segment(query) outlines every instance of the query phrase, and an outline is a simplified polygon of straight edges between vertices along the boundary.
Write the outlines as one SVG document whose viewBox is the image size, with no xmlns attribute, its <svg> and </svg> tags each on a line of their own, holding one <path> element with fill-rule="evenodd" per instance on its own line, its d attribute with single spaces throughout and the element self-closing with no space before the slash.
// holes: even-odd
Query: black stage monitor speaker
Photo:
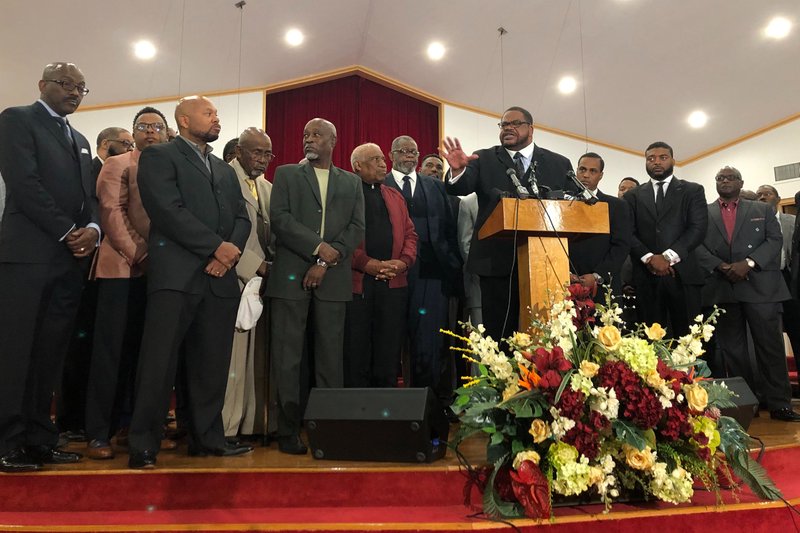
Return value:
<svg viewBox="0 0 800 533">
<path fill-rule="evenodd" d="M 430 462 L 445 456 L 449 425 L 442 406 L 430 388 L 387 389 L 383 388 L 353 388 L 345 389 L 315 388 L 311 391 L 305 415 L 306 429 L 313 455 L 317 459 L 406 462 Z"/>
<path fill-rule="evenodd" d="M 731 378 L 717 379 L 711 380 L 715 382 L 724 382 L 728 388 L 736 394 L 732 399 L 736 407 L 721 409 L 721 415 L 733 418 L 747 431 L 751 423 L 759 403 L 756 397 L 742 377 L 733 377 Z"/>
</svg>

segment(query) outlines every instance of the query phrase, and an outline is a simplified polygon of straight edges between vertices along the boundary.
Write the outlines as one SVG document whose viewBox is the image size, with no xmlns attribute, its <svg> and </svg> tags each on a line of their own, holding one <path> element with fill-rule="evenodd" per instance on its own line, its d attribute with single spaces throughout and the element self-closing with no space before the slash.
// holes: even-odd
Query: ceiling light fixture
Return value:
<svg viewBox="0 0 800 533">
<path fill-rule="evenodd" d="M 559 91 L 563 94 L 571 94 L 576 90 L 577 86 L 577 82 L 574 77 L 570 76 L 565 76 L 561 78 L 558 84 Z"/>
<path fill-rule="evenodd" d="M 707 124 L 708 118 L 707 114 L 701 110 L 698 110 L 691 112 L 687 119 L 688 124 L 693 128 L 698 129 L 703 127 Z"/>
<path fill-rule="evenodd" d="M 791 21 L 784 17 L 779 16 L 773 18 L 769 23 L 764 30 L 764 33 L 767 37 L 775 39 L 782 39 L 789 35 L 792 25 Z"/>
<path fill-rule="evenodd" d="M 139 59 L 144 60 L 149 60 L 155 57 L 157 50 L 155 46 L 151 41 L 145 40 L 141 40 L 133 44 L 134 52 L 135 56 Z"/>
<path fill-rule="evenodd" d="M 298 46 L 303 43 L 305 38 L 303 33 L 299 29 L 293 28 L 286 32 L 285 37 L 286 42 L 291 46 Z"/>
<path fill-rule="evenodd" d="M 443 58 L 445 54 L 445 48 L 443 44 L 439 42 L 431 42 L 427 49 L 427 53 L 428 57 L 432 60 L 437 61 Z"/>
</svg>

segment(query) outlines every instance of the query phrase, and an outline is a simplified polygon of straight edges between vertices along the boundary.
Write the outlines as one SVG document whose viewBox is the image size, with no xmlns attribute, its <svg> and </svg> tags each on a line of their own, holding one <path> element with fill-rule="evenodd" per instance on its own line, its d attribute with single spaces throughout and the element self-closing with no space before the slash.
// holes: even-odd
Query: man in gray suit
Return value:
<svg viewBox="0 0 800 533">
<path fill-rule="evenodd" d="M 300 390 L 300 369 L 308 318 L 312 316 L 313 346 L 312 355 L 317 387 L 343 387 L 343 350 L 346 303 L 352 299 L 351 257 L 353 252 L 365 236 L 364 200 L 361 181 L 356 175 L 333 166 L 330 158 L 336 142 L 336 130 L 333 124 L 321 118 L 315 118 L 308 122 L 302 134 L 306 163 L 280 166 L 275 173 L 269 215 L 276 240 L 276 254 L 265 292 L 271 299 L 271 334 L 272 371 L 276 376 L 278 401 L 278 442 L 281 453 L 304 454 L 308 451 L 299 434 L 302 420 Z"/>
<path fill-rule="evenodd" d="M 749 325 L 754 342 L 756 358 L 761 376 L 761 394 L 770 411 L 771 418 L 784 421 L 800 422 L 800 415 L 792 410 L 790 404 L 791 394 L 781 328 L 781 302 L 790 296 L 780 272 L 780 251 L 782 240 L 779 225 L 770 206 L 763 203 L 738 198 L 743 184 L 741 173 L 733 167 L 723 167 L 715 177 L 719 199 L 708 205 L 709 224 L 703 244 L 697 248 L 698 263 L 706 273 L 706 283 L 703 289 L 703 306 L 717 305 L 726 311 L 718 320 L 716 339 L 724 360 L 727 376 L 742 376 L 753 391 L 757 390 L 747 351 L 746 325 Z"/>
</svg>

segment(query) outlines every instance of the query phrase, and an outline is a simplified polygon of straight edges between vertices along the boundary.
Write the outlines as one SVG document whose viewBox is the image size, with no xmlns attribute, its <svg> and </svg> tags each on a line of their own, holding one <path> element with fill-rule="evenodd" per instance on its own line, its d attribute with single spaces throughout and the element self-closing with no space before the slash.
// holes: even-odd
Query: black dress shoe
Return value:
<svg viewBox="0 0 800 533">
<path fill-rule="evenodd" d="M 150 469 L 155 468 L 156 464 L 157 451 L 145 450 L 141 452 L 132 452 L 129 456 L 128 467 L 134 469 Z"/>
<path fill-rule="evenodd" d="M 789 407 L 785 407 L 780 409 L 774 410 L 770 412 L 770 417 L 775 420 L 790 422 L 800 422 L 800 413 L 795 412 Z"/>
<path fill-rule="evenodd" d="M 306 446 L 298 435 L 293 435 L 291 436 L 283 436 L 278 438 L 278 447 L 280 452 L 295 455 L 305 455 L 308 450 Z"/>
<path fill-rule="evenodd" d="M 42 467 L 42 463 L 35 460 L 28 456 L 22 448 L 17 448 L 0 457 L 0 471 L 8 473 L 26 472 L 40 470 Z"/>
<path fill-rule="evenodd" d="M 211 448 L 194 445 L 189 446 L 189 456 L 204 457 L 211 455 L 223 457 L 224 456 L 236 456 L 246 454 L 251 452 L 254 450 L 253 446 L 246 444 L 239 444 L 233 445 L 227 442 L 223 447 L 217 448 Z"/>
<path fill-rule="evenodd" d="M 46 445 L 36 445 L 34 446 L 27 446 L 25 450 L 29 457 L 44 464 L 66 464 L 79 462 L 83 457 L 81 453 L 63 451 Z"/>
</svg>

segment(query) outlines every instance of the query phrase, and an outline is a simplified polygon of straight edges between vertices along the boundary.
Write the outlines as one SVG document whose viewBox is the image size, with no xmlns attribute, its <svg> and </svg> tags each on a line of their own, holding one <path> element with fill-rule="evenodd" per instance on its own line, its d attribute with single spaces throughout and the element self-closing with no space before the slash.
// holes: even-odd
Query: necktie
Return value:
<svg viewBox="0 0 800 533">
<path fill-rule="evenodd" d="M 71 135 L 70 130 L 69 124 L 66 118 L 62 117 L 55 117 L 63 133 L 71 146 L 74 146 L 74 141 Z"/>
<path fill-rule="evenodd" d="M 258 194 L 256 186 L 255 179 L 252 179 L 248 178 L 247 181 L 248 186 L 253 197 L 257 200 L 258 200 Z"/>
<path fill-rule="evenodd" d="M 406 200 L 410 202 L 413 197 L 410 181 L 410 176 L 405 175 L 403 179 L 402 193 Z"/>
<path fill-rule="evenodd" d="M 517 152 L 514 156 L 514 161 L 516 169 L 518 179 L 522 182 L 525 174 L 525 170 L 523 162 L 523 157 L 521 153 Z"/>
<path fill-rule="evenodd" d="M 664 204 L 665 197 L 664 192 L 664 182 L 656 182 L 657 188 L 656 201 L 656 210 L 659 214 L 663 208 Z"/>
</svg>

